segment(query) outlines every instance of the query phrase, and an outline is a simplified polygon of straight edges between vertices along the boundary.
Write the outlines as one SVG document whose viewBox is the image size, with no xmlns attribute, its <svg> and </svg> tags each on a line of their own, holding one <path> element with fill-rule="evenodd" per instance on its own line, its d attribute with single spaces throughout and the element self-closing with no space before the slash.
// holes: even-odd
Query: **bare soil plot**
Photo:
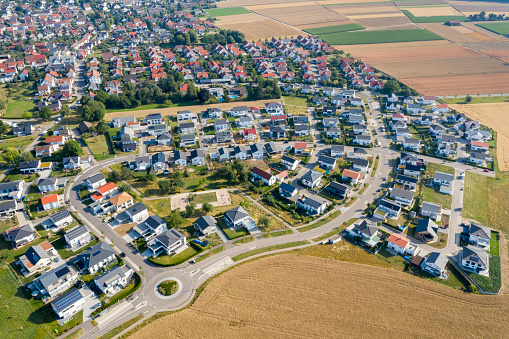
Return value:
<svg viewBox="0 0 509 339">
<path fill-rule="evenodd" d="M 255 10 L 272 9 L 283 8 L 288 7 L 288 3 L 275 3 L 271 4 L 259 5 L 249 6 L 245 6 L 250 10 Z M 300 2 L 292 3 L 292 7 L 309 6 L 313 6 L 317 4 L 313 1 L 302 1 L 304 2 Z"/>
<path fill-rule="evenodd" d="M 221 1 L 214 4 L 216 4 L 218 8 L 223 8 L 241 6 L 263 5 L 265 4 L 284 3 L 295 3 L 303 1 L 303 2 L 310 1 L 308 0 L 228 0 L 226 1 Z"/>
<path fill-rule="evenodd" d="M 349 20 L 345 16 L 317 4 L 313 5 L 299 6 L 292 6 L 270 9 L 253 10 L 260 14 L 299 28 L 311 28 L 306 26 L 309 25 L 323 23 L 323 26 L 327 26 L 343 24 L 344 23 L 336 23 L 342 21 Z"/>
<path fill-rule="evenodd" d="M 174 107 L 155 109 L 148 110 L 128 111 L 123 111 L 108 113 L 105 116 L 104 120 L 111 120 L 116 117 L 135 116 L 136 118 L 140 118 L 144 117 L 149 114 L 154 113 L 161 113 L 163 116 L 176 115 L 178 111 L 190 110 L 194 113 L 198 113 L 204 111 L 209 108 L 217 107 L 222 109 L 224 111 L 236 106 L 246 106 L 250 107 L 254 106 L 259 107 L 263 107 L 265 103 L 272 102 L 275 100 L 260 100 L 256 101 L 242 101 L 236 102 L 224 103 L 205 105 L 201 105 L 178 107 Z"/>
<path fill-rule="evenodd" d="M 363 337 L 430 337 L 430 325 L 434 328 L 440 337 L 504 337 L 508 327 L 506 319 L 509 308 L 508 296 L 495 296 L 491 297 L 468 294 L 394 270 L 306 256 L 280 255 L 260 259 L 240 266 L 214 279 L 205 289 L 192 306 L 182 311 L 168 315 L 154 321 L 133 334 L 130 338 L 182 338 L 193 337 L 204 338 L 329 338 L 338 336 L 338 330 L 344 338 L 358 337 L 361 329 Z M 408 326 L 416 323 L 429 326 Z"/>
<path fill-rule="evenodd" d="M 414 1 L 394 1 L 395 6 L 427 6 L 438 5 L 442 5 L 446 4 L 446 2 L 442 0 L 418 0 Z"/>
<path fill-rule="evenodd" d="M 463 26 L 470 29 L 475 32 L 477 32 L 492 38 L 497 41 L 509 42 L 509 39 L 506 38 L 498 34 L 485 29 L 476 25 L 472 23 L 467 22 L 463 22 L 462 25 Z"/>
<path fill-rule="evenodd" d="M 400 80 L 425 95 L 443 95 L 470 94 L 509 93 L 509 73 L 504 73 L 502 74 L 492 74 L 470 75 L 444 77 L 426 78 L 412 78 L 410 79 L 400 78 Z"/>
<path fill-rule="evenodd" d="M 347 15 L 364 14 L 387 13 L 401 13 L 401 11 L 391 2 L 387 3 L 378 3 L 356 4 L 348 5 L 332 6 L 328 6 L 328 8 L 340 13 Z"/>
<path fill-rule="evenodd" d="M 506 13 L 509 11 L 507 3 L 499 2 L 472 1 L 449 1 L 449 4 L 454 7 L 465 15 L 467 16 L 471 14 L 478 14 L 484 11 L 488 14 L 492 13 L 499 14 Z"/>
<path fill-rule="evenodd" d="M 298 29 L 266 17 L 257 14 L 253 14 L 257 17 L 245 18 L 240 18 L 241 21 L 233 22 L 219 21 L 215 24 L 220 28 L 241 31 L 246 37 L 246 41 L 269 39 L 273 37 L 296 37 L 300 35 L 304 36 L 308 34 Z"/>
<path fill-rule="evenodd" d="M 233 23 L 246 22 L 260 20 L 262 20 L 266 18 L 255 13 L 250 13 L 248 14 L 244 14 L 227 16 L 219 17 L 217 21 L 216 20 L 216 25 Z"/>
<path fill-rule="evenodd" d="M 407 10 L 412 14 L 417 17 L 442 16 L 458 16 L 462 14 L 452 7 L 447 6 L 429 7 L 409 7 L 401 7 L 399 8 Z"/>
<path fill-rule="evenodd" d="M 361 4 L 376 5 L 383 2 L 384 3 L 390 4 L 392 2 L 389 0 L 379 0 L 381 1 L 375 0 L 354 0 L 356 1 L 348 0 L 320 0 L 316 2 L 318 3 L 325 6 L 339 5 L 346 6 L 348 6 L 353 4 L 356 5 Z"/>
<path fill-rule="evenodd" d="M 509 103 L 503 103 L 470 104 L 464 105 L 451 105 L 451 107 L 459 112 L 464 113 L 470 118 L 477 120 L 482 124 L 491 128 L 497 132 L 497 157 L 499 168 L 500 170 L 505 171 L 509 170 Z"/>
<path fill-rule="evenodd" d="M 422 23 L 418 24 L 432 32 L 441 36 L 450 41 L 459 43 L 466 42 L 476 42 L 483 41 L 471 36 L 467 33 L 476 33 L 469 29 L 462 26 L 457 27 L 444 25 L 441 23 Z"/>
<path fill-rule="evenodd" d="M 475 32 L 471 33 L 467 33 L 467 35 L 481 41 L 489 42 L 492 41 L 496 41 L 496 40 L 484 34 L 478 32 Z"/>
<path fill-rule="evenodd" d="M 404 16 L 388 17 L 367 18 L 365 19 L 355 19 L 354 21 L 359 24 L 367 28 L 378 28 L 397 29 L 397 27 L 404 25 L 410 25 L 411 21 L 407 17 L 403 15 Z"/>
</svg>

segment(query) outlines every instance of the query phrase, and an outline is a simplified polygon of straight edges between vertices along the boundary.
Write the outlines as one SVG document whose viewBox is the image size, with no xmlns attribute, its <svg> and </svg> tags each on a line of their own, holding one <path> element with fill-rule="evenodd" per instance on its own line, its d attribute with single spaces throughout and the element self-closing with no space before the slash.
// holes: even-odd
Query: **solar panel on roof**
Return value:
<svg viewBox="0 0 509 339">
<path fill-rule="evenodd" d="M 64 298 L 56 302 L 55 304 L 59 310 L 64 310 L 82 298 L 81 293 L 77 290 L 76 290 Z"/>
<path fill-rule="evenodd" d="M 67 266 L 55 272 L 55 276 L 56 274 L 57 278 L 59 278 L 69 273 L 70 271 L 68 267 Z"/>
<path fill-rule="evenodd" d="M 93 253 L 92 256 L 94 257 L 100 254 L 101 252 L 102 251 L 97 251 Z"/>
</svg>

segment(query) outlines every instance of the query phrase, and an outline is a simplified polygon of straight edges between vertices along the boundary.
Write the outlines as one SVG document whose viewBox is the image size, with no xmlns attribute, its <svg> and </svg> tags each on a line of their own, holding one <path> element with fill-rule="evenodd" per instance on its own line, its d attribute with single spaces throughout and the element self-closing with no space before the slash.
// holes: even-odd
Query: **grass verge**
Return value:
<svg viewBox="0 0 509 339">
<path fill-rule="evenodd" d="M 309 244 L 309 241 L 303 240 L 305 241 L 299 241 L 282 244 L 271 246 L 261 248 L 249 251 L 238 255 L 232 258 L 233 261 L 238 261 L 249 257 L 255 255 L 276 250 L 283 249 L 300 246 L 304 245 Z"/>
</svg>

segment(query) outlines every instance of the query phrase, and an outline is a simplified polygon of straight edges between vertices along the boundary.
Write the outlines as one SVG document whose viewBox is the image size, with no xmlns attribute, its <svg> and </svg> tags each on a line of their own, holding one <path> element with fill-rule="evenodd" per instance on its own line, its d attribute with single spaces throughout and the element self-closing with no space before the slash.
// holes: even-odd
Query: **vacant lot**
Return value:
<svg viewBox="0 0 509 339">
<path fill-rule="evenodd" d="M 24 149 L 27 145 L 34 141 L 35 137 L 36 136 L 27 136 L 23 137 L 19 137 L 6 139 L 2 140 L 5 142 L 1 143 L 0 144 L 0 151 L 10 147 L 12 147 L 16 148 L 20 150 Z"/>
<path fill-rule="evenodd" d="M 98 135 L 98 136 L 87 139 L 87 144 L 89 149 L 92 153 L 97 161 L 101 161 L 112 157 L 115 155 L 109 153 L 109 148 L 104 135 Z"/>
<path fill-rule="evenodd" d="M 488 225 L 488 177 L 486 176 L 477 174 L 467 171 L 465 178 L 463 206 L 463 217 L 470 219 L 475 220 L 484 225 Z"/>
<path fill-rule="evenodd" d="M 465 114 L 472 119 L 477 120 L 482 124 L 491 128 L 497 133 L 497 158 L 499 169 L 502 171 L 509 171 L 509 117 L 508 113 L 509 107 L 509 103 L 502 103 L 473 104 L 465 105 L 452 105 L 453 109 Z"/>
<path fill-rule="evenodd" d="M 327 34 L 321 35 L 322 39 L 333 45 L 347 45 L 368 44 L 391 43 L 400 42 L 419 41 L 442 40 L 443 38 L 433 33 L 423 29 L 410 29 L 408 30 L 394 30 L 372 31 L 359 31 Z"/>
<path fill-rule="evenodd" d="M 34 101 L 30 100 L 20 100 L 16 101 L 8 102 L 6 112 L 4 117 L 7 118 L 21 118 L 24 112 L 30 111 L 32 114 L 35 110 L 36 105 L 35 105 Z"/>
<path fill-rule="evenodd" d="M 337 337 L 339 328 L 343 337 L 357 337 L 361 327 L 363 336 L 402 337 L 408 336 L 419 337 L 429 336 L 429 329 L 425 326 L 407 326 L 412 323 L 431 324 L 440 331 L 440 337 L 459 336 L 473 337 L 486 336 L 499 337 L 504 336 L 507 330 L 506 314 L 509 310 L 509 299 L 505 296 L 489 297 L 467 294 L 403 273 L 381 268 L 304 256 L 284 255 L 265 258 L 243 265 L 216 278 L 203 292 L 193 306 L 180 312 L 160 318 L 134 334 L 133 338 L 204 337 L 226 338 L 241 337 L 245 338 L 276 337 L 309 338 Z M 437 312 L 447 316 L 437 316 Z M 233 282 L 237 288 L 231 288 Z"/>
<path fill-rule="evenodd" d="M 296 37 L 299 35 L 307 35 L 306 33 L 297 29 L 258 14 L 253 13 L 249 14 L 235 15 L 225 17 L 221 17 L 221 20 L 216 22 L 217 26 L 223 29 L 237 30 L 243 33 L 246 37 L 246 41 L 271 39 L 273 37 L 277 38 L 282 37 L 282 38 L 289 37 Z"/>
<path fill-rule="evenodd" d="M 224 8 L 208 9 L 205 11 L 211 16 L 216 17 L 227 16 L 250 13 L 251 12 L 245 9 L 246 8 L 238 7 L 232 7 L 228 8 Z"/>
</svg>

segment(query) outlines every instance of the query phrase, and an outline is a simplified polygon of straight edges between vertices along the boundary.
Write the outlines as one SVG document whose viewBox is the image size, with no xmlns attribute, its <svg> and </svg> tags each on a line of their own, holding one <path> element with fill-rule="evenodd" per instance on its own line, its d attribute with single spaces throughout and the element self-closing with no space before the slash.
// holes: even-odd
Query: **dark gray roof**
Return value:
<svg viewBox="0 0 509 339">
<path fill-rule="evenodd" d="M 19 169 L 24 169 L 37 168 L 39 166 L 40 160 L 35 160 L 37 161 L 21 162 L 19 164 Z"/>
<path fill-rule="evenodd" d="M 54 223 L 58 223 L 57 222 L 70 217 L 71 215 L 68 210 L 64 210 L 66 209 L 63 210 L 58 212 L 51 215 L 51 219 Z"/>
<path fill-rule="evenodd" d="M 439 252 L 431 252 L 426 259 L 426 263 L 432 264 L 434 265 L 441 270 L 444 270 L 448 262 L 448 258 L 446 256 Z"/>
<path fill-rule="evenodd" d="M 307 131 L 309 130 L 309 126 L 306 124 L 295 124 L 294 127 L 295 127 L 295 131 Z"/>
<path fill-rule="evenodd" d="M 231 131 L 227 130 L 229 131 L 220 131 L 215 133 L 216 138 L 219 140 L 225 141 L 227 140 L 231 140 L 233 136 L 232 135 Z"/>
<path fill-rule="evenodd" d="M 436 171 L 434 175 L 434 178 L 439 180 L 450 181 L 452 182 L 454 178 L 455 177 L 451 174 L 445 173 L 437 171 Z"/>
<path fill-rule="evenodd" d="M 163 164 L 166 160 L 165 154 L 162 152 L 158 152 L 160 153 L 153 154 L 151 159 L 151 163 L 154 164 L 161 162 L 163 162 Z"/>
<path fill-rule="evenodd" d="M 331 148 L 331 153 L 332 151 L 339 152 L 344 152 L 344 146 L 342 145 L 332 145 Z"/>
<path fill-rule="evenodd" d="M 193 140 L 194 141 L 196 139 L 194 134 L 184 134 L 180 135 L 180 141 L 189 141 Z"/>
<path fill-rule="evenodd" d="M 66 234 L 68 239 L 71 240 L 77 238 L 82 235 L 85 234 L 89 233 L 89 231 L 86 226 L 82 225 L 80 225 L 69 230 L 64 234 Z"/>
<path fill-rule="evenodd" d="M 352 187 L 347 185 L 342 184 L 335 181 L 331 181 L 328 187 L 332 188 L 336 190 L 342 191 L 346 193 L 351 191 L 352 189 Z"/>
<path fill-rule="evenodd" d="M 10 201 L 5 201 L 7 202 L 0 203 L 0 213 L 3 212 L 14 210 L 18 207 L 17 206 L 16 200 L 8 200 Z"/>
<path fill-rule="evenodd" d="M 154 114 L 150 114 L 146 116 L 147 121 L 148 120 L 153 119 L 161 119 L 161 113 L 152 113 Z"/>
<path fill-rule="evenodd" d="M 144 156 L 142 156 L 136 157 L 134 161 L 133 161 L 134 163 L 139 164 L 144 162 L 145 163 L 150 163 L 150 156 L 148 155 Z"/>
<path fill-rule="evenodd" d="M 401 174 L 399 174 L 396 178 L 396 180 L 399 180 L 407 182 L 416 183 L 418 182 L 418 179 L 414 177 L 409 176 Z"/>
<path fill-rule="evenodd" d="M 463 247 L 462 250 L 462 259 L 482 264 L 482 265 L 487 266 L 488 264 L 488 254 L 484 251 L 480 249 L 475 249 L 477 248 L 469 246 L 467 247 Z"/>
<path fill-rule="evenodd" d="M 279 187 L 281 189 L 290 193 L 297 191 L 297 188 L 287 183 L 283 182 L 282 182 Z"/>
<path fill-rule="evenodd" d="M 39 261 L 41 259 L 45 258 L 49 258 L 49 254 L 40 246 L 36 245 L 31 247 L 25 252 L 25 257 L 28 259 L 31 264 L 35 266 Z"/>
<path fill-rule="evenodd" d="M 336 159 L 334 158 L 322 155 L 320 155 L 318 159 L 319 164 L 320 163 L 323 163 L 331 165 L 334 165 L 336 161 Z"/>
<path fill-rule="evenodd" d="M 215 227 L 217 224 L 216 219 L 211 216 L 202 216 L 196 220 L 196 224 L 199 229 L 203 231 L 204 230 L 209 227 Z"/>
<path fill-rule="evenodd" d="M 415 232 L 416 234 L 422 232 L 426 232 L 430 233 L 433 237 L 437 237 L 438 227 L 439 229 L 438 225 L 431 219 L 427 218 L 426 219 L 422 219 L 418 221 Z"/>
<path fill-rule="evenodd" d="M 414 196 L 414 194 L 413 192 L 402 189 L 395 187 L 391 189 L 390 195 L 396 197 L 402 198 L 406 200 L 412 200 Z"/>
<path fill-rule="evenodd" d="M 491 230 L 488 228 L 484 226 L 473 223 L 469 226 L 469 234 L 472 235 L 476 236 L 480 238 L 489 239 L 491 239 Z"/>
<path fill-rule="evenodd" d="M 282 151 L 281 147 L 280 147 L 273 142 L 272 141 L 270 142 L 265 144 L 264 147 L 267 152 L 267 153 L 271 154 L 272 153 L 277 153 L 282 152 Z"/>
<path fill-rule="evenodd" d="M 76 270 L 73 265 L 69 265 L 65 263 L 60 266 L 52 270 L 42 274 L 37 280 L 43 287 L 47 289 L 47 287 L 48 287 L 60 279 L 68 275 L 73 275 L 76 271 Z"/>
<path fill-rule="evenodd" d="M 369 238 L 377 234 L 378 230 L 378 227 L 373 225 L 369 225 L 366 221 L 367 220 L 363 220 L 360 224 L 356 224 L 353 229 Z"/>
<path fill-rule="evenodd" d="M 281 161 L 287 162 L 292 164 L 300 162 L 298 161 L 300 160 L 287 156 L 288 155 L 283 155 L 281 158 Z"/>
<path fill-rule="evenodd" d="M 404 138 L 404 143 L 407 144 L 419 144 L 420 142 L 420 140 L 416 138 Z"/>
<path fill-rule="evenodd" d="M 421 209 L 429 211 L 436 213 L 440 213 L 441 211 L 441 205 L 439 204 L 428 202 L 424 201 L 421 206 Z"/>
<path fill-rule="evenodd" d="M 148 209 L 147 208 L 143 203 L 140 202 L 126 209 L 126 213 L 127 212 L 131 215 L 135 215 L 144 211 Z"/>
<path fill-rule="evenodd" d="M 161 134 L 157 136 L 157 140 L 170 140 L 171 138 L 171 136 L 169 132 L 165 132 L 161 133 Z"/>
<path fill-rule="evenodd" d="M 164 224 L 166 224 L 165 221 L 158 216 L 156 215 L 152 215 L 145 220 L 145 223 L 153 229 L 155 229 L 161 225 Z"/>
<path fill-rule="evenodd" d="M 401 210 L 401 206 L 400 206 L 396 204 L 392 201 L 387 199 L 382 199 L 379 204 L 380 205 L 389 209 L 393 211 L 398 212 Z"/>
<path fill-rule="evenodd" d="M 253 153 L 258 152 L 262 152 L 263 154 L 263 147 L 261 145 L 257 144 L 252 144 L 254 145 L 250 145 L 251 152 Z"/>
<path fill-rule="evenodd" d="M 105 179 L 104 175 L 101 173 L 96 173 L 96 174 L 86 179 L 91 183 L 89 184 L 93 184 Z"/>
<path fill-rule="evenodd" d="M 303 177 L 302 175 L 302 180 L 306 180 L 312 182 L 313 182 L 321 178 L 322 176 L 323 175 L 319 172 L 313 170 L 309 170 Z"/>
<path fill-rule="evenodd" d="M 16 242 L 34 233 L 34 231 L 30 225 L 26 224 L 10 231 L 9 230 L 9 235 L 14 242 Z"/>
<path fill-rule="evenodd" d="M 100 288 L 102 289 L 106 287 L 107 287 L 108 283 L 111 279 L 120 278 L 122 278 L 126 276 L 125 271 L 129 270 L 130 269 L 126 266 L 121 267 L 119 266 L 114 266 L 114 267 L 95 278 L 94 279 L 95 284 Z"/>
<path fill-rule="evenodd" d="M 368 154 L 368 152 L 363 148 L 354 148 L 354 153 L 357 154 Z"/>
<path fill-rule="evenodd" d="M 193 122 L 184 122 L 186 123 L 182 123 L 178 125 L 179 129 L 181 129 L 194 128 L 195 126 Z"/>
<path fill-rule="evenodd" d="M 105 259 L 115 255 L 115 251 L 105 242 L 102 242 L 90 247 L 85 251 L 77 256 L 75 261 L 80 261 L 86 269 L 94 266 L 100 262 L 104 261 Z"/>
<path fill-rule="evenodd" d="M 319 201 L 310 197 L 305 196 L 300 199 L 301 203 L 312 207 L 313 208 L 317 209 L 325 203 L 321 201 Z"/>
<path fill-rule="evenodd" d="M 239 206 L 227 211 L 225 214 L 231 220 L 235 223 L 235 222 L 244 218 L 249 215 L 242 206 Z"/>
<path fill-rule="evenodd" d="M 167 127 L 165 124 L 158 124 L 156 125 L 150 125 L 148 128 L 149 132 L 150 130 L 157 131 L 165 131 Z"/>
<path fill-rule="evenodd" d="M 167 230 L 163 233 L 159 235 L 155 238 L 165 246 L 168 248 L 179 241 L 184 238 L 184 235 L 174 228 Z"/>
<path fill-rule="evenodd" d="M 369 161 L 368 160 L 360 159 L 356 158 L 355 160 L 354 158 L 353 164 L 359 166 L 365 167 L 369 165 Z"/>
<path fill-rule="evenodd" d="M 228 121 L 224 119 L 219 119 L 214 121 L 214 126 L 216 126 L 227 125 L 228 123 Z"/>
</svg>

